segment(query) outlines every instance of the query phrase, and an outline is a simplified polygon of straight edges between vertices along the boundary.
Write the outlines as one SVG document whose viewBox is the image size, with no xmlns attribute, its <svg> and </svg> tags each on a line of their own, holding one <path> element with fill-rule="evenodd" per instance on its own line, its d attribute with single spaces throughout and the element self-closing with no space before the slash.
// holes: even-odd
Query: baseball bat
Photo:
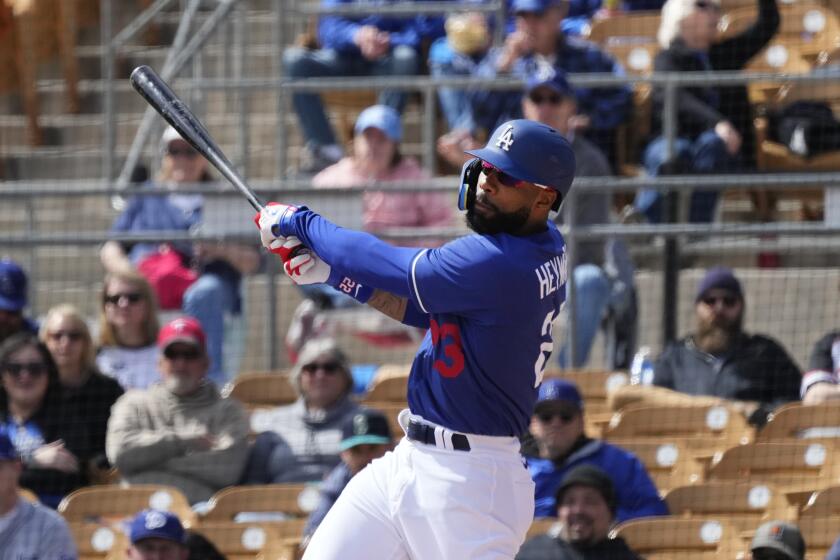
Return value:
<svg viewBox="0 0 840 560">
<path fill-rule="evenodd" d="M 175 130 L 237 188 L 257 212 L 263 211 L 264 205 L 237 172 L 201 122 L 158 74 L 150 66 L 142 65 L 134 69 L 130 76 L 131 85 Z"/>
</svg>

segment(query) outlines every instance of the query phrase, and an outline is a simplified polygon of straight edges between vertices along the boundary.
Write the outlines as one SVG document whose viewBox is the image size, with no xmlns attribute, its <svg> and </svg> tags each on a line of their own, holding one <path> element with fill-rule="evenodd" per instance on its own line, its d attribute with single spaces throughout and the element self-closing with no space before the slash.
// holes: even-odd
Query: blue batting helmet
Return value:
<svg viewBox="0 0 840 560">
<path fill-rule="evenodd" d="M 559 194 L 554 210 L 558 209 L 561 201 L 570 188 L 575 172 L 575 158 L 570 142 L 550 126 L 526 119 L 518 119 L 505 122 L 495 130 L 484 148 L 465 152 L 492 165 L 502 171 L 518 179 L 556 190 Z"/>
</svg>

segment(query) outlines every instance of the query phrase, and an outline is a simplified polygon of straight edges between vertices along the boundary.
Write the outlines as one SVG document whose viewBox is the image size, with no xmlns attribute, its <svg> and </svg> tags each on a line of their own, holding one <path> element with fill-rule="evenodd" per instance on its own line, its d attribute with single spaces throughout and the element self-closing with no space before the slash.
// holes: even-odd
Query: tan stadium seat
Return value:
<svg viewBox="0 0 840 560">
<path fill-rule="evenodd" d="M 607 395 L 613 390 L 629 383 L 629 377 L 625 372 L 617 371 L 593 370 L 569 370 L 549 369 L 545 372 L 544 379 L 561 378 L 575 383 L 584 399 L 586 415 L 610 412 L 607 403 Z"/>
<path fill-rule="evenodd" d="M 694 484 L 703 480 L 703 469 L 701 464 L 693 458 L 686 444 L 682 441 L 664 438 L 658 441 L 629 439 L 609 442 L 632 453 L 641 460 L 660 493 L 664 494 L 674 487 L 685 485 Z"/>
<path fill-rule="evenodd" d="M 636 44 L 647 43 L 656 43 L 656 38 L 660 23 L 660 11 L 636 11 L 618 14 L 607 18 L 592 18 L 587 38 L 591 41 L 604 46 L 621 43 L 632 43 Z"/>
<path fill-rule="evenodd" d="M 240 375 L 228 384 L 223 391 L 223 396 L 235 398 L 249 408 L 277 406 L 293 403 L 299 397 L 287 374 L 280 372 L 275 373 L 248 373 Z"/>
<path fill-rule="evenodd" d="M 787 407 L 771 415 L 768 422 L 756 436 L 756 442 L 765 442 L 815 437 L 835 437 L 840 442 L 840 407 L 835 403 L 814 405 L 805 405 L 799 404 Z"/>
<path fill-rule="evenodd" d="M 712 517 L 728 522 L 740 531 L 753 530 L 762 523 L 773 519 L 790 520 L 795 519 L 795 508 L 789 505 L 783 493 L 770 484 L 746 482 L 714 482 L 674 488 L 665 497 L 670 513 L 675 516 L 708 518 Z"/>
<path fill-rule="evenodd" d="M 832 486 L 817 491 L 813 493 L 808 501 L 802 509 L 800 513 L 800 519 L 807 517 L 840 517 L 840 486 Z M 840 537 L 840 528 L 838 528 L 838 534 Z"/>
<path fill-rule="evenodd" d="M 107 524 L 121 521 L 134 516 L 141 510 L 151 508 L 169 511 L 177 515 L 185 527 L 194 524 L 195 515 L 184 495 L 175 487 L 148 484 L 126 487 L 114 485 L 85 487 L 77 490 L 65 497 L 58 506 L 58 512 L 69 522 L 98 522 Z"/>
<path fill-rule="evenodd" d="M 539 535 L 545 534 L 552 530 L 558 522 L 558 518 L 537 518 L 539 519 L 534 519 L 529 528 L 526 535 L 526 539 Z"/>
<path fill-rule="evenodd" d="M 632 520 L 619 524 L 610 534 L 614 536 L 621 536 L 636 553 L 646 558 L 673 558 L 688 559 L 711 558 L 734 558 L 742 545 L 735 528 L 724 520 L 709 518 L 686 519 L 673 516 L 660 516 Z"/>
<path fill-rule="evenodd" d="M 77 548 L 79 560 L 114 560 L 123 558 L 128 543 L 124 533 L 119 527 L 112 527 L 94 523 L 80 523 L 74 522 L 68 524 Z"/>
<path fill-rule="evenodd" d="M 278 534 L 275 526 L 253 523 L 215 522 L 217 523 L 203 523 L 197 530 L 215 545 L 219 551 L 230 560 L 261 560 L 266 559 L 277 560 L 283 558 L 294 559 L 282 550 L 284 546 L 282 537 Z"/>
<path fill-rule="evenodd" d="M 373 380 L 370 388 L 364 397 L 364 403 L 381 402 L 405 402 L 407 397 L 408 378 L 410 370 L 410 364 L 384 364 L 378 368 Z"/>
<path fill-rule="evenodd" d="M 831 517 L 805 517 L 800 519 L 797 524 L 806 543 L 806 560 L 821 560 L 824 558 L 834 542 L 840 535 L 840 516 L 833 516 Z"/>
<path fill-rule="evenodd" d="M 222 489 L 212 496 L 208 503 L 208 509 L 202 516 L 202 523 L 209 522 L 233 522 L 237 515 L 245 512 L 279 514 L 288 518 L 304 518 L 315 508 L 319 496 L 315 486 L 301 483 L 290 483 L 288 484 L 279 484 L 235 486 Z"/>
<path fill-rule="evenodd" d="M 707 473 L 707 480 L 726 480 L 733 481 L 746 479 L 755 483 L 762 482 L 772 484 L 785 494 L 788 500 L 795 504 L 804 504 L 813 491 L 831 486 L 840 482 L 840 458 L 837 451 L 831 446 L 805 441 L 782 443 L 754 443 L 731 448 L 713 461 Z"/>
</svg>

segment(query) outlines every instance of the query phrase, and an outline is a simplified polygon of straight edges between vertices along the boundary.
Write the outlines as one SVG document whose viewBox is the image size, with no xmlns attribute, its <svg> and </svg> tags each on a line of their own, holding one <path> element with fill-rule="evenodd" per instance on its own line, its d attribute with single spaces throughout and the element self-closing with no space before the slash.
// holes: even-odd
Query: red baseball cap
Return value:
<svg viewBox="0 0 840 560">
<path fill-rule="evenodd" d="M 160 350 L 164 350 L 170 345 L 177 342 L 193 345 L 204 351 L 206 342 L 206 336 L 199 322 L 194 318 L 187 316 L 182 316 L 171 321 L 162 327 L 158 335 L 157 344 Z"/>
</svg>

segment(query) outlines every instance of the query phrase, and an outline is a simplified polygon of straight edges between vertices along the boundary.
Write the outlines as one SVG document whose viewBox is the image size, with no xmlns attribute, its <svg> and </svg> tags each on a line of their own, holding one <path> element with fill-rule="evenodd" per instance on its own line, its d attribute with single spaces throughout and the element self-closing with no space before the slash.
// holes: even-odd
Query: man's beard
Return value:
<svg viewBox="0 0 840 560">
<path fill-rule="evenodd" d="M 179 396 L 186 396 L 196 391 L 203 381 L 187 377 L 175 375 L 171 375 L 164 379 L 164 387 L 172 393 Z"/>
<path fill-rule="evenodd" d="M 466 220 L 467 224 L 472 230 L 481 235 L 493 235 L 501 233 L 515 234 L 527 223 L 529 216 L 529 211 L 525 208 L 509 213 L 502 212 L 494 205 L 482 197 L 481 202 L 493 210 L 489 216 L 480 215 L 475 210 L 475 204 L 467 210 Z"/>
<path fill-rule="evenodd" d="M 737 318 L 731 321 L 721 318 L 705 321 L 699 318 L 697 320 L 697 329 L 694 338 L 695 345 L 701 350 L 712 355 L 720 355 L 729 350 L 734 340 L 738 337 L 741 332 L 743 315 L 739 315 Z"/>
</svg>

